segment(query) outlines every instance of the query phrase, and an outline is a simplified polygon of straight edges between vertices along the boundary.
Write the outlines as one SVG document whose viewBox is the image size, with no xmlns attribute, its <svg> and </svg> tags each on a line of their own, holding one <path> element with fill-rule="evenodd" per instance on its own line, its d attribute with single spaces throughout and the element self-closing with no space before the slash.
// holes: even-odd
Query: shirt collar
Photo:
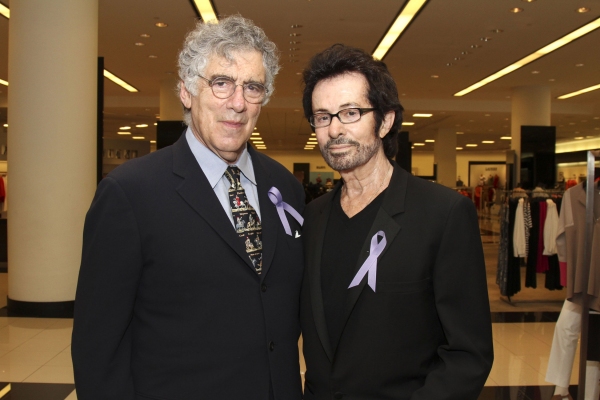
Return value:
<svg viewBox="0 0 600 400">
<path fill-rule="evenodd" d="M 195 137 L 189 126 L 186 131 L 186 139 L 191 150 L 201 168 L 213 189 L 214 189 L 222 177 L 228 166 L 228 164 L 209 149 Z M 256 185 L 256 181 L 250 154 L 248 152 L 247 147 L 244 147 L 242 154 L 234 165 L 238 166 L 241 172 L 252 184 Z"/>
</svg>

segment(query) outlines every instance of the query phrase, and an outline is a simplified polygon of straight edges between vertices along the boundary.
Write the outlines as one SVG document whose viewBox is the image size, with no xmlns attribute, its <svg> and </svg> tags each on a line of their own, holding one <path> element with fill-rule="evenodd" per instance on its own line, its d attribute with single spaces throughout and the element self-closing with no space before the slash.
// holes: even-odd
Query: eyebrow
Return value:
<svg viewBox="0 0 600 400">
<path fill-rule="evenodd" d="M 361 108 L 361 107 L 358 103 L 354 102 L 348 102 L 350 103 L 345 103 L 339 106 L 338 111 L 341 110 L 349 108 Z M 313 113 L 329 113 L 329 111 L 328 110 L 324 108 L 319 108 L 321 109 L 314 110 Z"/>
<path fill-rule="evenodd" d="M 223 74 L 213 74 L 209 79 L 210 81 L 214 80 L 218 78 L 226 78 L 231 80 L 234 82 L 238 81 L 232 76 Z M 251 80 L 243 81 L 243 84 L 247 84 L 251 83 L 256 84 L 260 84 L 264 86 L 267 84 L 258 80 L 249 79 Z"/>
</svg>

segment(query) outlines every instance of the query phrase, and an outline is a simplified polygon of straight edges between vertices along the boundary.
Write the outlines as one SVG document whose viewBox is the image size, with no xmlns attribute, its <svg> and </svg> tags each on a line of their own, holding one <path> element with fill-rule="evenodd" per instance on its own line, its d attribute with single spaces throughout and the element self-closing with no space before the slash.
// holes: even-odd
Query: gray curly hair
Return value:
<svg viewBox="0 0 600 400">
<path fill-rule="evenodd" d="M 234 15 L 223 19 L 216 23 L 210 21 L 206 23 L 200 21 L 193 30 L 186 36 L 183 47 L 178 56 L 179 75 L 180 81 L 177 88 L 181 89 L 182 82 L 188 92 L 194 96 L 198 95 L 198 75 L 202 74 L 211 56 L 216 55 L 223 57 L 229 61 L 234 61 L 233 53 L 237 51 L 256 50 L 262 54 L 263 62 L 266 72 L 266 79 L 265 86 L 267 90 L 267 94 L 262 104 L 267 104 L 274 90 L 274 79 L 280 69 L 278 51 L 276 45 L 267 38 L 263 30 L 257 26 L 250 20 L 238 15 Z M 190 109 L 184 108 L 184 122 L 189 125 L 191 121 Z"/>
</svg>

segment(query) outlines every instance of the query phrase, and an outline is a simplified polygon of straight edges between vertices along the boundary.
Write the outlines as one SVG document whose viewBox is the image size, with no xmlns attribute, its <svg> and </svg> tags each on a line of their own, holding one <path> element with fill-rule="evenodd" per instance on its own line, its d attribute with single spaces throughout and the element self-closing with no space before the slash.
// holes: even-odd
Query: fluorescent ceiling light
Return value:
<svg viewBox="0 0 600 400">
<path fill-rule="evenodd" d="M 137 123 L 136 128 L 144 128 L 149 126 L 146 124 L 138 124 Z"/>
<path fill-rule="evenodd" d="M 597 19 L 545 46 L 516 62 L 472 85 L 454 94 L 457 97 L 465 95 L 483 86 L 508 74 L 554 51 L 587 34 L 600 27 L 600 18 Z"/>
<path fill-rule="evenodd" d="M 256 145 L 264 144 L 264 141 L 260 140 L 262 141 L 254 141 L 253 143 Z"/>
<path fill-rule="evenodd" d="M 311 133 L 311 136 L 316 136 L 316 133 Z"/>
<path fill-rule="evenodd" d="M 427 118 L 432 117 L 432 114 L 428 113 L 417 113 L 413 114 L 413 117 L 423 118 Z"/>
<path fill-rule="evenodd" d="M 464 134 L 464 132 L 459 131 L 455 133 L 458 134 L 461 135 L 459 134 Z"/>
<path fill-rule="evenodd" d="M 9 85 L 8 81 L 7 81 L 0 79 L 0 84 L 7 86 Z"/>
<path fill-rule="evenodd" d="M 259 136 L 255 137 L 250 137 L 250 140 L 253 141 L 258 141 L 263 139 Z"/>
<path fill-rule="evenodd" d="M 313 137 L 312 137 L 308 139 L 309 141 L 313 142 L 317 142 L 317 139 Z"/>
<path fill-rule="evenodd" d="M 252 136 L 260 136 L 260 133 L 256 132 L 254 132 L 253 131 Z"/>
<path fill-rule="evenodd" d="M 8 127 L 8 124 L 3 124 L 3 127 Z"/>
<path fill-rule="evenodd" d="M 130 92 L 138 92 L 138 90 L 123 80 L 119 78 L 107 70 L 105 68 L 104 72 L 104 76 L 113 82 L 122 87 Z"/>
<path fill-rule="evenodd" d="M 426 139 L 425 142 L 429 143 L 433 143 L 436 141 L 432 139 Z"/>
<path fill-rule="evenodd" d="M 4 5 L 1 2 L 0 5 L 0 14 L 4 16 L 8 19 L 10 18 L 10 12 L 9 8 Z"/>
<path fill-rule="evenodd" d="M 416 123 L 412 122 L 402 122 L 402 125 L 405 126 L 412 126 Z"/>
<path fill-rule="evenodd" d="M 428 0 L 410 0 L 401 11 L 375 50 L 372 55 L 375 59 L 379 60 L 383 59 L 392 46 L 393 46 L 403 32 L 425 4 Z"/>
<path fill-rule="evenodd" d="M 214 20 L 215 23 L 219 23 L 214 9 L 210 0 L 194 0 L 193 2 L 199 15 L 200 15 L 202 19 L 205 23 Z"/>
<path fill-rule="evenodd" d="M 481 142 L 484 144 L 494 144 L 495 142 L 496 141 L 485 140 Z"/>
<path fill-rule="evenodd" d="M 425 146 L 425 143 L 413 143 L 413 146 Z"/>
<path fill-rule="evenodd" d="M 463 147 L 456 147 L 456 150 L 463 150 Z"/>
<path fill-rule="evenodd" d="M 150 140 L 151 145 L 152 144 L 156 144 L 156 140 Z"/>
<path fill-rule="evenodd" d="M 503 136 L 499 139 L 504 140 L 510 140 L 513 138 L 510 136 Z"/>
<path fill-rule="evenodd" d="M 466 147 L 476 147 L 479 145 L 475 144 L 466 144 Z"/>
<path fill-rule="evenodd" d="M 558 97 L 558 99 L 566 99 L 589 92 L 600 89 L 600 84 L 592 86 L 582 89 L 581 90 L 566 94 Z"/>
<path fill-rule="evenodd" d="M 142 140 L 146 138 L 143 136 L 133 136 L 132 139 L 138 140 Z"/>
<path fill-rule="evenodd" d="M 121 130 L 128 130 L 132 128 L 129 126 L 124 126 L 122 127 L 118 128 Z"/>
<path fill-rule="evenodd" d="M 122 131 L 118 131 L 117 134 L 120 135 L 131 135 L 131 132 Z"/>
</svg>

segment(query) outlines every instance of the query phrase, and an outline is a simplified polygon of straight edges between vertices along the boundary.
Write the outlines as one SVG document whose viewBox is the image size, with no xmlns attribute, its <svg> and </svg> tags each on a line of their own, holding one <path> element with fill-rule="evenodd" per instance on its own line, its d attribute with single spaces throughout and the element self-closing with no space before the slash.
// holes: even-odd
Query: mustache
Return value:
<svg viewBox="0 0 600 400">
<path fill-rule="evenodd" d="M 332 146 L 337 145 L 344 145 L 349 144 L 360 148 L 360 144 L 357 142 L 348 138 L 343 137 L 339 137 L 335 139 L 331 139 L 325 144 L 324 149 L 327 150 Z"/>
</svg>

